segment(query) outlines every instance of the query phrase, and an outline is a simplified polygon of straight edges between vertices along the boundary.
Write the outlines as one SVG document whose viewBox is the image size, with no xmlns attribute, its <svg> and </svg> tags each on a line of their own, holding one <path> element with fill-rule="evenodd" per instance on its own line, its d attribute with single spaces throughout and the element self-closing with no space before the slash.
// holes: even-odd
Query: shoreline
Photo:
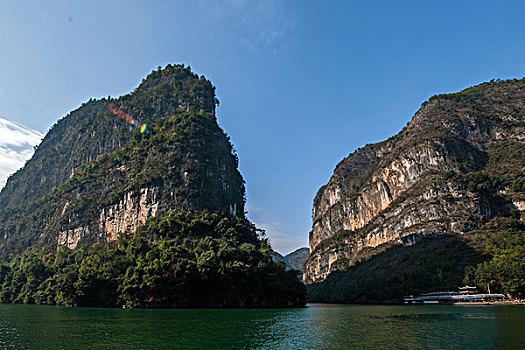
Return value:
<svg viewBox="0 0 525 350">
<path fill-rule="evenodd" d="M 343 303 L 321 302 L 308 302 L 306 307 L 313 305 L 319 307 L 329 307 L 358 306 L 410 306 L 433 305 L 462 306 L 498 306 L 521 305 L 525 305 L 525 300 L 511 301 L 487 302 L 466 302 L 444 303 L 414 303 L 406 304 L 401 302 L 399 303 Z"/>
<path fill-rule="evenodd" d="M 500 301 L 496 302 L 459 302 L 448 304 L 451 305 L 525 305 L 525 301 Z"/>
</svg>

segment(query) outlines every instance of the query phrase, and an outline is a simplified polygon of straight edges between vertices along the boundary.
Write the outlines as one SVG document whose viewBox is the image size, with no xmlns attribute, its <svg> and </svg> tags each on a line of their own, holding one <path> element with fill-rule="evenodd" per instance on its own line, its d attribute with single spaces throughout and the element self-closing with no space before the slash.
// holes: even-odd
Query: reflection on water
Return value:
<svg viewBox="0 0 525 350">
<path fill-rule="evenodd" d="M 405 349 L 491 349 L 495 348 L 510 349 L 518 348 L 525 344 L 525 307 L 453 306 L 358 306 L 312 305 L 305 309 L 279 310 L 138 310 L 67 308 L 25 305 L 0 305 L 0 349 L 375 349 L 382 348 Z"/>
</svg>

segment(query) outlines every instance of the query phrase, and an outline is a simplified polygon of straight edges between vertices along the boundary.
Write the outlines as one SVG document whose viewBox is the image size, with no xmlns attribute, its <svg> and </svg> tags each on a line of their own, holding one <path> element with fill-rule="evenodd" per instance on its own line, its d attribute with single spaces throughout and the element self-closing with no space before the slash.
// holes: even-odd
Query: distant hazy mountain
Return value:
<svg viewBox="0 0 525 350">
<path fill-rule="evenodd" d="M 272 257 L 274 262 L 282 263 L 286 266 L 286 270 L 292 270 L 293 268 L 288 260 L 288 259 L 278 252 L 274 251 L 274 253 Z"/>
<path fill-rule="evenodd" d="M 31 157 L 34 151 L 34 146 L 40 143 L 44 135 L 39 132 L 20 125 L 0 117 L 0 189 L 3 188 L 9 175 L 10 175 L 22 167 L 26 161 Z"/>
<path fill-rule="evenodd" d="M 304 267 L 304 265 L 309 256 L 310 250 L 309 252 L 309 248 L 305 247 L 304 248 L 300 248 L 291 253 L 287 254 L 285 257 L 288 261 L 291 267 L 294 269 L 302 272 Z"/>
<path fill-rule="evenodd" d="M 295 270 L 299 271 L 298 278 L 302 281 L 303 273 L 302 275 L 304 265 L 309 256 L 309 248 L 305 247 L 304 248 L 300 248 L 295 251 L 284 256 L 278 252 L 274 252 L 273 260 L 277 262 L 283 262 L 286 266 L 286 270 Z"/>
</svg>

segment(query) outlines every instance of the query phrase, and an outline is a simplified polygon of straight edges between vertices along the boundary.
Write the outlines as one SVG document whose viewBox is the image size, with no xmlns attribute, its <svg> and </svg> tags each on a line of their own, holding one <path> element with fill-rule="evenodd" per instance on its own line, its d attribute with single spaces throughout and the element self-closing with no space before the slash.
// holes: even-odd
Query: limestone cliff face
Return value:
<svg viewBox="0 0 525 350">
<path fill-rule="evenodd" d="M 139 226 L 143 224 L 150 218 L 155 217 L 158 211 L 161 201 L 158 187 L 142 188 L 136 193 L 132 191 L 125 194 L 121 200 L 115 204 L 101 209 L 99 217 L 98 226 L 92 224 L 62 231 L 58 235 L 57 245 L 60 246 L 64 245 L 71 249 L 75 249 L 80 242 L 88 240 L 93 241 L 94 239 L 99 242 L 108 242 L 116 240 L 120 233 L 131 232 L 135 232 Z M 67 202 L 63 209 L 62 216 L 66 213 L 69 203 Z"/>
<path fill-rule="evenodd" d="M 522 160 L 509 160 L 505 153 L 520 152 L 524 148 L 525 80 L 486 83 L 454 94 L 433 97 L 416 114 L 410 124 L 397 135 L 379 144 L 368 145 L 352 154 L 337 166 L 328 184 L 320 189 L 314 200 L 312 230 L 310 234 L 310 257 L 305 266 L 305 282 L 310 283 L 324 280 L 332 271 L 344 269 L 365 257 L 368 249 L 388 244 L 415 244 L 421 237 L 452 232 L 460 234 L 473 229 L 492 217 L 499 215 L 508 215 L 516 210 L 522 210 L 523 189 L 517 179 L 523 178 L 525 168 Z"/>
<path fill-rule="evenodd" d="M 133 233 L 151 217 L 165 215 L 170 209 L 219 212 L 235 216 L 244 216 L 244 181 L 238 170 L 238 159 L 227 136 L 218 125 L 215 115 L 216 100 L 213 85 L 202 76 L 197 76 L 185 66 L 171 66 L 152 72 L 133 93 L 114 99 L 92 100 L 60 121 L 51 129 L 26 166 L 11 177 L 0 194 L 0 254 L 20 251 L 31 245 L 66 246 L 73 249 L 83 244 L 102 243 L 117 239 L 119 233 Z"/>
<path fill-rule="evenodd" d="M 107 240 L 116 240 L 119 233 L 126 232 L 135 232 L 138 226 L 145 223 L 148 219 L 155 216 L 159 208 L 159 188 L 155 187 L 151 188 L 143 188 L 136 194 L 132 192 L 128 192 L 119 203 L 101 210 L 99 222 L 99 235 Z"/>
</svg>

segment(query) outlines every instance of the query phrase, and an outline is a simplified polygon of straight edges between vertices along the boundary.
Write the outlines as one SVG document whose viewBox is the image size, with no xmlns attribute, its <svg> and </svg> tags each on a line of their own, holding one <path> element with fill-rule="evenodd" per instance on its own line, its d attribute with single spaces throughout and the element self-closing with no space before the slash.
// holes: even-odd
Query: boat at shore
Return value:
<svg viewBox="0 0 525 350">
<path fill-rule="evenodd" d="M 501 294 L 490 293 L 479 293 L 476 291 L 476 287 L 466 286 L 462 287 L 459 287 L 459 291 L 434 292 L 422 294 L 418 296 L 411 295 L 403 297 L 403 304 L 445 304 L 468 303 L 486 303 L 501 302 L 505 300 L 505 296 Z"/>
</svg>

